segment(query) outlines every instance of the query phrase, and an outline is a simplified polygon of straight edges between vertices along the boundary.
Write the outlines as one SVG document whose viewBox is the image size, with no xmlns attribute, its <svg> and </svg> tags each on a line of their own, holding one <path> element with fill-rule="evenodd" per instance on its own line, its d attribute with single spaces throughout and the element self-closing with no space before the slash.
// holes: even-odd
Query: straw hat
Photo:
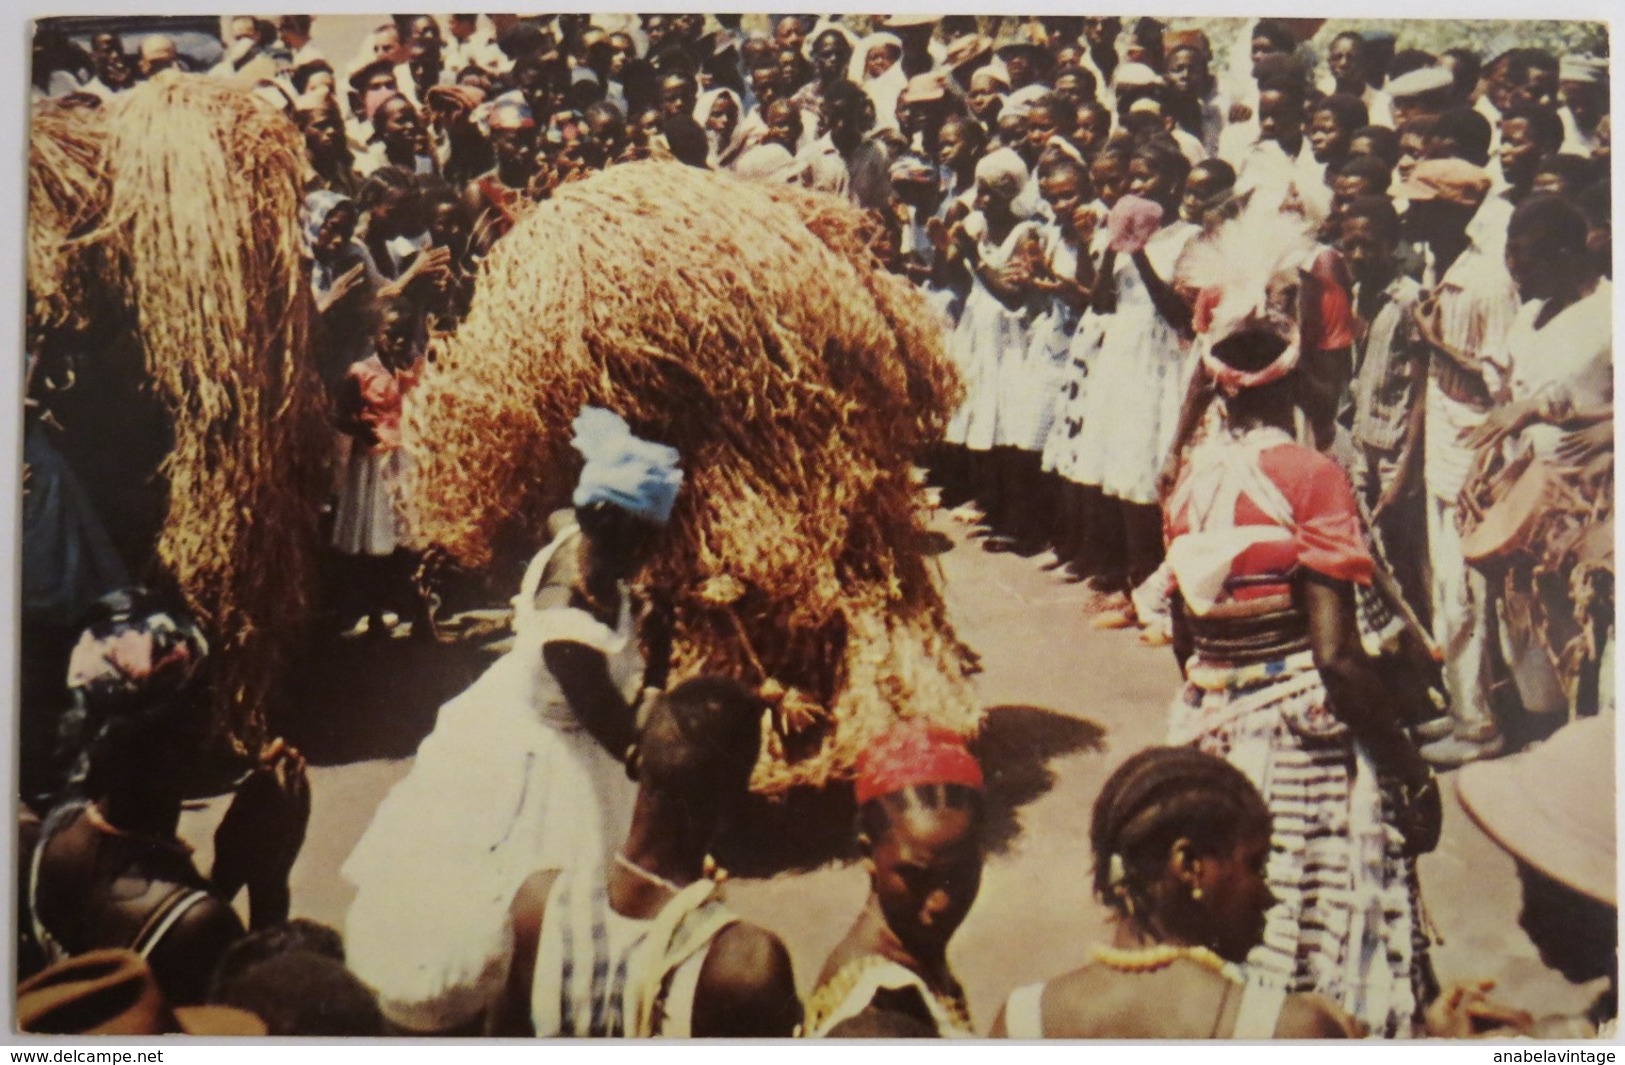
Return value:
<svg viewBox="0 0 1625 1065">
<path fill-rule="evenodd" d="M 17 995 L 17 1025 L 22 1032 L 61 1035 L 152 1035 L 176 1033 L 197 1036 L 266 1036 L 266 1026 L 257 1016 L 244 1010 L 223 1006 L 169 1007 L 146 960 L 130 950 L 98 950 L 72 957 L 39 973 L 19 985 Z"/>
<path fill-rule="evenodd" d="M 993 40 L 985 35 L 977 34 L 959 38 L 948 47 L 945 64 L 957 72 L 966 67 L 990 57 L 993 51 Z"/>
<path fill-rule="evenodd" d="M 905 29 L 936 25 L 940 20 L 940 16 L 919 14 L 895 14 L 886 16 L 880 24 L 887 29 Z"/>
<path fill-rule="evenodd" d="M 1417 165 L 1409 177 L 1395 186 L 1393 194 L 1411 201 L 1440 200 L 1466 206 L 1477 206 L 1482 203 L 1492 184 L 1487 171 L 1464 160 L 1457 159 L 1425 160 Z"/>
<path fill-rule="evenodd" d="M 1571 722 L 1534 749 L 1502 760 L 1475 763 L 1460 770 L 1457 793 L 1467 811 L 1491 839 L 1515 857 L 1562 884 L 1610 906 L 1617 906 L 1614 757 L 1615 735 L 1612 717 L 1593 717 Z"/>
</svg>

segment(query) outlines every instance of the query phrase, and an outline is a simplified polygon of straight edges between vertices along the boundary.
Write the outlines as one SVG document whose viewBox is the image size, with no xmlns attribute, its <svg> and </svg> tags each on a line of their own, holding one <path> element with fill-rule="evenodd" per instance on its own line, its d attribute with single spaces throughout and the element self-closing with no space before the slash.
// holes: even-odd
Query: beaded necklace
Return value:
<svg viewBox="0 0 1625 1065">
<path fill-rule="evenodd" d="M 617 851 L 612 859 L 616 865 L 648 883 L 661 888 L 671 894 L 676 895 L 682 892 L 684 886 L 656 874 L 646 869 L 625 856 L 624 852 Z"/>
<path fill-rule="evenodd" d="M 1203 946 L 1158 944 L 1144 948 L 1126 949 L 1096 944 L 1091 951 L 1093 959 L 1110 969 L 1128 973 L 1140 973 L 1158 971 L 1168 967 L 1182 957 L 1236 984 L 1245 982 L 1238 966 L 1225 960 L 1209 948 Z"/>
</svg>

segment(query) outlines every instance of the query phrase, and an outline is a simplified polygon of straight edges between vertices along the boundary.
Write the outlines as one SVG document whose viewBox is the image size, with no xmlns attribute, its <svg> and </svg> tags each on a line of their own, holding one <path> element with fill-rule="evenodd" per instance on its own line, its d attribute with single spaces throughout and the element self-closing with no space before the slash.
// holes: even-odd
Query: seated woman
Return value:
<svg viewBox="0 0 1625 1065">
<path fill-rule="evenodd" d="M 627 585 L 671 513 L 682 477 L 674 449 L 637 438 L 619 416 L 590 406 L 576 419 L 574 446 L 587 460 L 573 497 L 575 516 L 528 566 L 515 603 L 514 646 L 467 690 L 443 707 L 409 774 L 390 791 L 341 873 L 359 889 L 344 928 L 350 966 L 377 991 L 387 1019 L 406 1030 L 423 1033 L 474 1029 L 501 984 L 509 958 L 507 909 L 521 883 L 537 868 L 568 869 L 604 862 L 629 829 L 635 790 L 623 762 L 635 736 L 635 711 L 641 691 L 664 686 L 667 661 L 658 627 L 642 633 L 653 652 L 646 664 L 640 648 L 639 615 Z"/>
<path fill-rule="evenodd" d="M 279 739 L 266 746 L 255 769 L 242 781 L 215 836 L 213 875 L 206 876 L 192 863 L 191 848 L 176 836 L 183 797 L 196 792 L 214 768 L 205 753 L 220 729 L 205 683 L 208 646 L 194 619 L 143 589 L 110 594 L 96 603 L 70 660 L 68 683 L 73 704 L 64 725 L 65 740 L 78 755 L 67 793 L 49 813 L 31 850 L 26 853 L 25 905 L 34 943 L 46 964 L 107 947 L 133 950 L 148 962 L 166 999 L 175 1006 L 202 1003 L 212 971 L 228 948 L 246 933 L 230 902 L 245 885 L 249 891 L 251 925 L 257 929 L 285 921 L 289 905 L 288 874 L 301 846 L 310 811 L 304 759 Z"/>
<path fill-rule="evenodd" d="M 1353 1023 L 1328 1001 L 1244 978 L 1241 964 L 1263 937 L 1266 911 L 1275 902 L 1264 876 L 1272 820 L 1261 796 L 1239 769 L 1192 748 L 1153 747 L 1134 755 L 1111 775 L 1096 802 L 1091 823 L 1095 893 L 1115 914 L 1116 928 L 1111 946 L 1095 946 L 1090 963 L 1062 976 L 1016 989 L 995 1020 L 990 1035 L 1022 1039 L 1336 1038 L 1353 1035 Z"/>
<path fill-rule="evenodd" d="M 944 1038 L 966 1038 L 974 1035 L 963 991 L 946 960 L 947 945 L 977 897 L 982 871 L 980 836 L 983 779 L 980 766 L 958 735 L 942 727 L 905 723 L 866 750 L 859 763 L 856 790 L 863 850 L 872 888 L 863 910 L 826 962 L 806 1006 L 806 1033 L 825 1038 L 853 1018 L 870 1018 L 883 1028 L 882 1017 L 909 1017 Z M 870 1025 L 858 1024 L 859 1033 L 872 1030 Z"/>
</svg>

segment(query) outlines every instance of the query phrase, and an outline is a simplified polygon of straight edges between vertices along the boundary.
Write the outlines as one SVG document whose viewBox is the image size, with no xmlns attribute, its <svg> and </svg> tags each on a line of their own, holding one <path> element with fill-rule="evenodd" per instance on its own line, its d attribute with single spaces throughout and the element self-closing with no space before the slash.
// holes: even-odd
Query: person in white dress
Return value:
<svg viewBox="0 0 1625 1065">
<path fill-rule="evenodd" d="M 946 436 L 950 444 L 963 444 L 971 453 L 972 488 L 991 527 L 1000 529 L 1006 516 L 1000 474 L 992 450 L 1007 441 L 1008 430 L 1001 432 L 1001 418 L 1007 421 L 1011 413 L 1009 400 L 1000 401 L 1013 374 L 1019 374 L 1026 357 L 1035 309 L 1030 291 L 1017 278 L 1024 273 L 1025 248 L 1041 243 L 1036 197 L 1025 161 L 1014 151 L 1005 147 L 989 153 L 977 164 L 975 209 L 964 221 L 951 227 L 948 254 L 951 264 L 963 264 L 971 278 L 971 288 L 949 345 L 950 354 L 960 369 L 966 386 L 966 400 L 950 421 Z"/>
<path fill-rule="evenodd" d="M 349 965 L 376 990 L 385 1015 L 398 1027 L 417 1033 L 473 1031 L 501 985 L 510 950 L 507 910 L 519 885 L 537 868 L 567 869 L 599 866 L 627 833 L 635 792 L 622 761 L 635 736 L 634 717 L 643 692 L 663 685 L 666 664 L 657 615 L 645 619 L 641 634 L 652 652 L 645 663 L 628 577 L 637 569 L 659 527 L 668 522 L 682 478 L 676 450 L 635 437 L 620 416 L 590 406 L 576 419 L 574 445 L 587 461 L 574 494 L 575 514 L 530 563 L 515 600 L 514 646 L 466 691 L 443 707 L 409 774 L 391 790 L 341 872 L 358 889 L 344 928 Z"/>
<path fill-rule="evenodd" d="M 1090 355 L 1091 378 L 1079 446 L 1078 481 L 1101 486 L 1108 504 L 1100 519 L 1120 525 L 1127 572 L 1108 591 L 1126 591 L 1148 578 L 1161 563 L 1161 521 L 1157 490 L 1157 475 L 1174 441 L 1180 408 L 1190 373 L 1191 309 L 1173 289 L 1174 266 L 1199 227 L 1178 219 L 1178 206 L 1190 163 L 1172 142 L 1161 139 L 1148 142 L 1131 158 L 1129 192 L 1115 206 L 1106 226 L 1111 236 L 1101 263 L 1094 310 L 1105 317 L 1097 350 Z M 1132 622 L 1124 603 L 1119 611 L 1102 614 L 1102 625 Z"/>
<path fill-rule="evenodd" d="M 1076 576 L 1087 576 L 1083 486 L 1067 478 L 1081 424 L 1076 414 L 1087 388 L 1087 364 L 1072 358 L 1072 348 L 1095 280 L 1095 265 L 1103 245 L 1106 208 L 1094 195 L 1095 190 L 1086 165 L 1064 156 L 1042 165 L 1039 176 L 1040 191 L 1057 220 L 1045 230 L 1047 256 L 1036 273 L 1035 283 L 1051 302 L 1036 324 L 1033 335 L 1033 356 L 1041 354 L 1053 361 L 1053 375 L 1049 382 L 1051 401 L 1040 469 L 1050 480 L 1048 491 L 1057 512 L 1053 533 L 1057 565 L 1070 567 Z"/>
</svg>

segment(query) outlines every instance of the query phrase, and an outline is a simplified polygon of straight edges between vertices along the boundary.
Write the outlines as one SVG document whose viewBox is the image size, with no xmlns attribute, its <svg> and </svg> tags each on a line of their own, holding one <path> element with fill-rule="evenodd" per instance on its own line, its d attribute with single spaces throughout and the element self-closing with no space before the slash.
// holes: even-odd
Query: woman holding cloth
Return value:
<svg viewBox="0 0 1625 1065">
<path fill-rule="evenodd" d="M 408 776 L 393 788 L 342 871 L 359 889 L 344 930 L 351 968 L 376 989 L 386 1016 L 399 1027 L 420 1033 L 461 1031 L 478 1022 L 504 976 L 508 950 L 507 907 L 522 880 L 538 867 L 564 869 L 604 862 L 627 832 L 636 789 L 623 768 L 642 691 L 663 687 L 667 663 L 662 653 L 645 662 L 640 649 L 639 612 L 627 585 L 671 513 L 682 478 L 675 449 L 635 437 L 619 415 L 589 406 L 576 418 L 573 445 L 585 458 L 571 517 L 529 565 L 515 601 L 514 646 L 465 692 L 443 707 Z"/>
</svg>

